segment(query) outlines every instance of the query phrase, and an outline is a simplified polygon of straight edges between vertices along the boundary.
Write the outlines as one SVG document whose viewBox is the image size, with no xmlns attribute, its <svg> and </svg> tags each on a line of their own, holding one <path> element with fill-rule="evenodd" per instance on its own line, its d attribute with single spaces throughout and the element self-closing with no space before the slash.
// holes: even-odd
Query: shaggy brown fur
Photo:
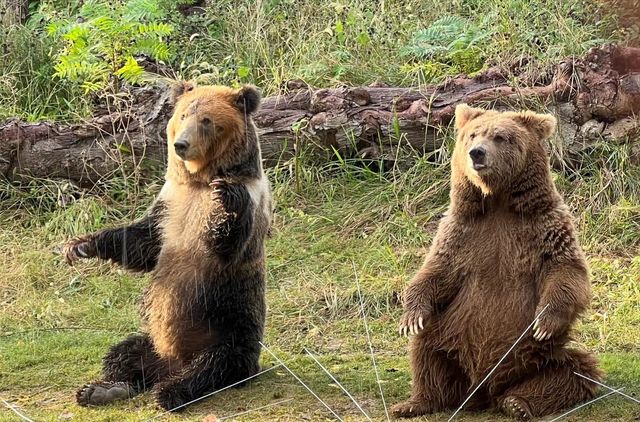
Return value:
<svg viewBox="0 0 640 422">
<path fill-rule="evenodd" d="M 104 359 L 103 379 L 82 388 L 78 393 L 78 403 L 85 405 L 97 405 L 135 394 L 153 386 L 159 405 L 166 409 L 172 409 L 215 389 L 223 387 L 257 373 L 266 312 L 265 293 L 264 241 L 271 219 L 271 200 L 269 184 L 263 172 L 257 136 L 250 116 L 258 107 L 260 97 L 255 88 L 197 87 L 186 84 L 179 87 L 174 114 L 168 125 L 168 165 L 165 184 L 147 217 L 127 227 L 104 230 L 69 242 L 64 249 L 67 261 L 91 257 L 109 259 L 133 270 L 152 271 L 152 280 L 143 297 L 142 310 L 145 334 L 133 336 L 114 346 Z"/>
<path fill-rule="evenodd" d="M 577 242 L 571 216 L 554 186 L 542 141 L 552 135 L 556 122 L 552 116 L 525 112 L 495 112 L 460 105 L 456 110 L 457 141 L 452 160 L 450 208 L 441 222 L 425 262 L 404 293 L 404 311 L 399 330 L 415 334 L 410 343 L 413 390 L 409 400 L 394 407 L 395 416 L 409 417 L 458 407 L 545 306 L 549 305 L 539 322 L 537 330 L 525 337 L 468 404 L 467 409 L 497 408 L 521 420 L 553 413 L 594 396 L 597 386 L 572 374 L 574 370 L 595 379 L 602 379 L 596 360 L 591 354 L 569 348 L 571 326 L 590 301 L 590 285 L 585 258 Z"/>
</svg>

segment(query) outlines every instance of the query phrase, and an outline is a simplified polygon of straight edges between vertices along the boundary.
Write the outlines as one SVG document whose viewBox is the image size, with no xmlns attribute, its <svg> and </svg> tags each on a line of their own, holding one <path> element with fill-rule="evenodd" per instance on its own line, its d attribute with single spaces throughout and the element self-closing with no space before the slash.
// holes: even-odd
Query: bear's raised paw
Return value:
<svg viewBox="0 0 640 422">
<path fill-rule="evenodd" d="M 66 263 L 70 265 L 82 258 L 91 258 L 96 256 L 96 252 L 95 247 L 88 235 L 71 240 L 62 246 L 61 253 Z"/>
</svg>

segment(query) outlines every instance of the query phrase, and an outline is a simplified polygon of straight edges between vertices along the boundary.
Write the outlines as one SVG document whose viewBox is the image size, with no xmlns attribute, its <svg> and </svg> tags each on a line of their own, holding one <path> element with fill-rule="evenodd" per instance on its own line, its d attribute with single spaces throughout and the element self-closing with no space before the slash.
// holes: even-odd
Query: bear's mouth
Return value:
<svg viewBox="0 0 640 422">
<path fill-rule="evenodd" d="M 478 171 L 483 169 L 487 168 L 487 165 L 482 163 L 473 163 L 473 166 L 474 170 Z"/>
</svg>

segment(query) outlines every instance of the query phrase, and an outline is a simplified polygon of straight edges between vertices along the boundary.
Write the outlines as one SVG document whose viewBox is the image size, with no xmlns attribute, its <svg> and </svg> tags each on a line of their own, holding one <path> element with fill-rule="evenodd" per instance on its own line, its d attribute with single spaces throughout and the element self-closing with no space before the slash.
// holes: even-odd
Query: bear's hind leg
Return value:
<svg viewBox="0 0 640 422">
<path fill-rule="evenodd" d="M 85 385 L 77 393 L 76 398 L 79 405 L 101 405 L 110 403 L 114 401 L 130 398 L 139 393 L 149 388 L 162 379 L 168 376 L 171 366 L 166 360 L 160 358 L 155 351 L 151 340 L 148 335 L 133 335 L 111 347 L 103 359 L 102 379 Z"/>
<path fill-rule="evenodd" d="M 454 408 L 460 405 L 465 398 L 470 385 L 470 381 L 457 362 L 447 357 L 446 352 L 435 350 L 424 340 L 423 335 L 418 335 L 412 340 L 411 351 L 411 364 L 413 384 L 411 397 L 406 401 L 391 407 L 395 417 L 413 417 Z M 474 407 L 480 408 L 485 407 L 480 403 L 474 403 Z"/>
<path fill-rule="evenodd" d="M 574 374 L 574 371 L 596 380 L 601 380 L 603 374 L 597 367 L 597 361 L 591 354 L 576 350 L 567 350 L 565 359 L 552 361 L 535 375 L 509 388 L 498 400 L 498 405 L 503 412 L 521 421 L 527 421 L 535 417 L 545 416 L 569 408 L 594 397 L 598 389 L 597 385 Z"/>
<path fill-rule="evenodd" d="M 228 344 L 213 346 L 197 355 L 178 372 L 155 386 L 154 391 L 159 406 L 167 410 L 174 410 L 179 411 L 184 410 L 184 405 L 209 393 L 247 378 L 259 372 L 259 357 L 261 349 L 259 343 L 255 342 L 240 344 L 236 342 L 233 346 Z"/>
</svg>

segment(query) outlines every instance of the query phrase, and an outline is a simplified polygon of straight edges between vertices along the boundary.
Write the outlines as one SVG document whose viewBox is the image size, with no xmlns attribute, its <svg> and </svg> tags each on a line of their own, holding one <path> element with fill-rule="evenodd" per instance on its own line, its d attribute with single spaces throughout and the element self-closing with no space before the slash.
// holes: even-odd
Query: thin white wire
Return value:
<svg viewBox="0 0 640 422">
<path fill-rule="evenodd" d="M 257 377 L 274 369 L 282 365 L 276 365 L 272 367 L 239 381 L 229 385 L 220 389 L 188 402 L 167 411 L 146 420 L 151 421 L 171 412 L 194 403 L 201 400 L 238 385 L 251 379 Z"/>
<path fill-rule="evenodd" d="M 375 374 L 381 397 L 387 421 L 390 421 L 390 418 L 385 400 L 377 366 L 371 340 L 370 333 L 366 317 L 363 298 L 361 292 L 360 285 L 357 272 L 355 266 L 355 264 L 352 260 L 352 265 L 353 269 L 359 297 L 362 315 L 367 337 L 367 341 L 369 347 Z"/>
<path fill-rule="evenodd" d="M 618 392 L 618 394 L 626 398 L 639 404 L 640 404 L 640 400 L 637 399 L 624 393 L 619 392 L 619 391 L 600 382 L 574 371 L 573 373 L 578 376 L 583 378 L 594 383 L 607 389 L 613 392 Z"/>
<path fill-rule="evenodd" d="M 30 422 L 34 422 L 34 421 L 25 415 L 18 411 L 16 407 L 3 399 L 0 399 L 5 405 L 7 407 L 20 417 L 22 419 L 25 421 Z"/>
<path fill-rule="evenodd" d="M 526 334 L 530 331 L 532 326 L 538 321 L 540 317 L 546 310 L 550 306 L 547 304 L 538 314 L 525 330 L 508 350 L 491 370 L 485 377 L 457 409 L 447 422 L 450 422 L 461 411 L 464 406 L 471 398 L 477 391 L 488 379 L 495 371 L 498 367 L 506 358 Z"/>
<path fill-rule="evenodd" d="M 346 389 L 317 359 L 307 348 L 304 348 L 305 351 L 317 364 L 342 390 L 351 400 L 360 411 L 367 419 L 367 420 L 372 421 L 368 414 L 364 410 L 356 400 Z"/>
<path fill-rule="evenodd" d="M 620 388 L 622 389 L 612 391 L 608 393 L 598 397 L 580 405 L 561 415 L 547 422 L 554 422 L 580 409 L 609 396 L 617 393 L 621 393 L 619 392 L 625 388 Z"/>
<path fill-rule="evenodd" d="M 285 365 L 283 361 L 279 359 L 276 355 L 261 342 L 259 342 L 264 349 L 275 359 L 277 360 L 279 364 L 283 367 L 302 385 L 321 403 L 336 417 L 339 421 L 344 422 L 342 418 L 325 402 L 309 387 L 290 369 Z"/>
<path fill-rule="evenodd" d="M 271 407 L 287 402 L 294 400 L 293 398 L 289 398 L 291 399 L 287 399 L 272 403 L 256 408 L 245 411 L 228 416 L 223 417 L 218 419 L 220 421 L 236 417 L 250 413 L 256 411 Z"/>
</svg>

